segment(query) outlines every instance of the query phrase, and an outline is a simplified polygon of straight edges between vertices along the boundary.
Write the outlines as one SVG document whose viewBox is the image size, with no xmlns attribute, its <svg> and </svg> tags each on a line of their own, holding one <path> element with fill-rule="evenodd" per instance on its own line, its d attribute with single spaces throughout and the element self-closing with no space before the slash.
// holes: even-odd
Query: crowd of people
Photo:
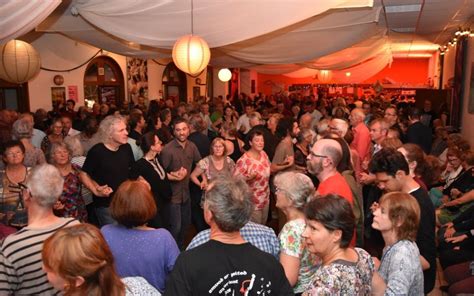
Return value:
<svg viewBox="0 0 474 296">
<path fill-rule="evenodd" d="M 125 109 L 97 104 L 90 111 L 69 101 L 64 107 L 50 112 L 40 109 L 33 113 L 17 113 L 11 110 L 0 110 L 0 136 L 2 152 L 0 167 L 0 228 L 3 241 L 0 250 L 0 294 L 31 295 L 52 295 L 61 291 L 66 295 L 224 295 L 237 293 L 249 295 L 423 295 L 434 289 L 438 257 L 449 285 L 441 288 L 451 295 L 473 291 L 474 227 L 474 153 L 466 140 L 446 126 L 446 113 L 433 111 L 431 101 L 424 101 L 422 109 L 400 98 L 386 100 L 383 96 L 357 99 L 342 96 L 258 95 L 252 98 L 243 93 L 230 97 L 202 98 L 192 103 L 155 100 Z"/>
</svg>

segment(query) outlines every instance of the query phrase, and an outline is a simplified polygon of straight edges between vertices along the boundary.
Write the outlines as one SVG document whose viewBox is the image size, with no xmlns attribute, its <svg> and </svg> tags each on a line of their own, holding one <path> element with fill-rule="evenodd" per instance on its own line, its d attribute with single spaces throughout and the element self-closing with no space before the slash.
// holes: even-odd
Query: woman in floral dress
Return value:
<svg viewBox="0 0 474 296">
<path fill-rule="evenodd" d="M 83 222 L 87 222 L 87 210 L 81 192 L 82 186 L 80 170 L 80 167 L 71 163 L 71 153 L 69 150 L 67 145 L 63 142 L 53 143 L 50 150 L 50 162 L 57 167 L 64 179 L 64 183 L 63 192 L 58 201 L 54 207 L 55 214 L 61 217 L 73 217 Z"/>
<path fill-rule="evenodd" d="M 250 150 L 243 154 L 241 158 L 237 161 L 234 176 L 242 176 L 246 181 L 252 192 L 252 200 L 255 205 L 255 209 L 252 215 L 251 220 L 256 223 L 265 224 L 267 220 L 269 208 L 269 199 L 270 191 L 269 187 L 270 169 L 270 162 L 267 155 L 263 150 L 264 146 L 264 141 L 263 134 L 259 131 L 255 130 L 248 135 Z"/>
<path fill-rule="evenodd" d="M 309 296 L 324 295 L 370 295 L 372 291 L 372 280 L 374 273 L 374 263 L 371 256 L 364 250 L 359 248 L 348 248 L 354 233 L 355 220 L 352 208 L 348 201 L 337 195 L 330 194 L 319 198 L 316 198 L 309 202 L 305 209 L 306 227 L 303 233 L 307 248 L 310 252 L 320 257 L 322 261 L 321 267 L 314 273 L 311 284 L 303 295 Z"/>
</svg>

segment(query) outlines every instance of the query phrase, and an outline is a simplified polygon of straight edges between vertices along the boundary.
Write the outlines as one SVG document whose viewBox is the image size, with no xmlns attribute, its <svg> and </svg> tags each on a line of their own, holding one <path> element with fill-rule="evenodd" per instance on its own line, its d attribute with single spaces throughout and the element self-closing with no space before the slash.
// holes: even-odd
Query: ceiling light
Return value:
<svg viewBox="0 0 474 296">
<path fill-rule="evenodd" d="M 389 6 L 385 6 L 385 12 L 388 13 L 394 13 L 413 12 L 419 12 L 421 9 L 421 4 L 415 4 L 413 5 L 403 5 Z"/>
</svg>

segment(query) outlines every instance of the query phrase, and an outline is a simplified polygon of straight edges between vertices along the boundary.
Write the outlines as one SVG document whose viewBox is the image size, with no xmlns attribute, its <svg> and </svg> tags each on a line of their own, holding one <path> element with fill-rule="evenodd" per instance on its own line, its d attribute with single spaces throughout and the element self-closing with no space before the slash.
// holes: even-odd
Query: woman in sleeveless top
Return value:
<svg viewBox="0 0 474 296">
<path fill-rule="evenodd" d="M 196 167 L 191 174 L 190 178 L 193 182 L 203 190 L 206 190 L 209 181 L 213 179 L 218 176 L 226 175 L 231 176 L 233 172 L 235 165 L 234 161 L 226 154 L 226 147 L 224 139 L 219 137 L 214 139 L 211 143 L 211 148 L 210 155 L 204 158 L 199 161 Z M 201 180 L 198 180 L 200 176 Z"/>
</svg>

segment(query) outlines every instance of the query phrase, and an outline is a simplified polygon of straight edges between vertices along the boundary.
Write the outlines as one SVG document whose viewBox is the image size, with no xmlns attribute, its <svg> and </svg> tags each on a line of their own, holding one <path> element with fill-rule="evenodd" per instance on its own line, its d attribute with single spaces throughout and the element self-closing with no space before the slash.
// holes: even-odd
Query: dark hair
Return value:
<svg viewBox="0 0 474 296">
<path fill-rule="evenodd" d="M 262 132 L 258 130 L 255 129 L 255 130 L 250 131 L 248 134 L 247 139 L 249 143 L 252 141 L 255 136 L 264 136 Z"/>
<path fill-rule="evenodd" d="M 189 127 L 189 124 L 187 120 L 185 118 L 181 117 L 178 117 L 174 119 L 172 123 L 172 129 L 174 130 L 177 124 L 184 123 L 186 123 Z"/>
<path fill-rule="evenodd" d="M 408 114 L 409 118 L 414 119 L 420 119 L 421 115 L 421 111 L 420 109 L 416 107 L 413 107 L 408 110 Z"/>
<path fill-rule="evenodd" d="M 26 150 L 25 147 L 21 141 L 17 140 L 12 140 L 8 141 L 2 145 L 2 155 L 6 156 L 5 155 L 6 151 L 11 148 L 15 147 L 19 147 L 23 153 L 24 154 Z"/>
<path fill-rule="evenodd" d="M 98 131 L 99 123 L 98 125 L 98 121 L 94 116 L 88 115 L 84 120 L 84 128 L 82 132 L 88 137 L 90 138 L 91 137 Z"/>
<path fill-rule="evenodd" d="M 287 136 L 292 131 L 295 120 L 294 118 L 288 117 L 284 117 L 278 121 L 275 133 L 276 137 L 280 140 Z"/>
<path fill-rule="evenodd" d="M 153 131 L 152 131 L 145 133 L 142 137 L 140 147 L 144 154 L 147 154 L 150 150 L 152 145 L 153 146 L 155 143 L 155 136 L 159 138 L 162 143 L 164 143 L 162 139 Z"/>
<path fill-rule="evenodd" d="M 144 183 L 140 181 L 133 181 L 127 180 L 119 186 L 112 200 L 110 207 L 111 216 L 120 224 L 129 228 L 143 225 L 154 217 L 157 211 L 157 208 L 152 194 L 148 186 Z"/>
<path fill-rule="evenodd" d="M 408 143 L 401 146 L 406 152 L 406 159 L 410 162 L 416 161 L 417 164 L 414 172 L 418 176 L 424 181 L 427 186 L 429 186 L 433 183 L 434 179 L 434 171 L 425 158 L 425 154 L 421 148 L 417 145 L 412 143 Z"/>
<path fill-rule="evenodd" d="M 409 167 L 407 162 L 405 158 L 402 153 L 393 148 L 384 148 L 376 153 L 373 157 L 369 164 L 369 170 L 371 174 L 380 173 L 385 173 L 395 178 L 396 173 L 400 170 L 404 171 L 407 176 L 409 173 Z"/>
<path fill-rule="evenodd" d="M 165 122 L 166 118 L 168 114 L 171 114 L 171 110 L 168 108 L 166 108 L 162 110 L 161 111 L 159 116 L 161 121 L 164 122 Z"/>
<path fill-rule="evenodd" d="M 354 234 L 355 223 L 355 219 L 352 208 L 349 202 L 340 196 L 335 194 L 329 194 L 324 196 L 313 199 L 305 206 L 305 215 L 306 219 L 316 221 L 322 224 L 324 227 L 330 231 L 341 230 L 342 232 L 340 244 L 339 244 L 341 248 L 348 248 Z"/>
<path fill-rule="evenodd" d="M 129 116 L 129 120 L 128 122 L 131 130 L 135 129 L 139 122 L 140 122 L 142 118 L 144 118 L 143 114 L 141 112 L 133 111 L 135 112 L 131 112 Z"/>
</svg>

